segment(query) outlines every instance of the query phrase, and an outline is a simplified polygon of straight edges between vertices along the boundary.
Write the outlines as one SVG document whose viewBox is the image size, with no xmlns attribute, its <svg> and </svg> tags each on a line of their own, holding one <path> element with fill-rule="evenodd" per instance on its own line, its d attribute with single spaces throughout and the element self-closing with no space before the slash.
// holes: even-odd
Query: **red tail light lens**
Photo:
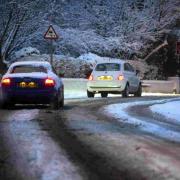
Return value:
<svg viewBox="0 0 180 180">
<path fill-rule="evenodd" d="M 93 80 L 93 76 L 91 74 L 88 79 L 88 80 L 92 81 Z"/>
<path fill-rule="evenodd" d="M 122 81 L 123 79 L 124 81 L 124 76 L 123 75 L 119 75 L 118 78 L 118 80 Z"/>
<path fill-rule="evenodd" d="M 4 78 L 4 80 L 3 78 L 1 82 L 2 86 L 10 86 L 11 82 L 11 79 L 9 78 Z"/>
<path fill-rule="evenodd" d="M 50 87 L 56 86 L 55 85 L 55 81 L 53 79 L 49 78 L 48 77 L 45 81 L 45 86 Z"/>
</svg>

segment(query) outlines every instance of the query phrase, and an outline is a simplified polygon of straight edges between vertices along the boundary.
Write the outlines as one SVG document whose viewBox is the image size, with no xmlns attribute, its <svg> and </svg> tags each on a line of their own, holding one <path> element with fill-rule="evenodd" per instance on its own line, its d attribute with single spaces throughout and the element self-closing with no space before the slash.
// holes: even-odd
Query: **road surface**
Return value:
<svg viewBox="0 0 180 180">
<path fill-rule="evenodd" d="M 156 133 L 142 129 L 140 124 L 133 124 L 123 119 L 122 120 L 107 114 L 104 109 L 107 105 L 118 103 L 130 103 L 136 101 L 148 101 L 170 98 L 168 97 L 152 97 L 148 97 L 136 98 L 132 97 L 124 99 L 120 97 L 89 99 L 69 99 L 65 101 L 65 106 L 63 110 L 53 111 L 47 107 L 41 106 L 18 106 L 10 110 L 0 110 L 0 135 L 1 139 L 0 144 L 0 179 L 32 179 L 55 180 L 63 180 L 98 179 L 119 180 L 130 179 L 134 180 L 149 179 L 176 179 L 180 179 L 180 145 L 179 140 L 176 136 L 172 138 L 172 136 L 162 136 Z M 149 105 L 137 105 L 129 108 L 127 113 L 131 116 L 147 123 L 151 123 L 167 130 L 167 132 L 178 133 L 180 129 L 180 125 L 171 123 L 168 121 L 164 121 L 164 117 L 153 114 L 149 109 Z"/>
</svg>

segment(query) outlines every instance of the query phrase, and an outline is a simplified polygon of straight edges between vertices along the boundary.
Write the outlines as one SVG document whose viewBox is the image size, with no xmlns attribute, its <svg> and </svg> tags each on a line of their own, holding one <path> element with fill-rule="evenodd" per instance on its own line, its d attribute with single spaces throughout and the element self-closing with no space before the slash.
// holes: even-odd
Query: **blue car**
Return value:
<svg viewBox="0 0 180 180">
<path fill-rule="evenodd" d="M 3 108 L 8 108 L 13 106 L 16 104 L 49 104 L 54 109 L 58 109 L 64 106 L 64 86 L 62 80 L 58 77 L 49 63 L 44 61 L 25 61 L 21 62 L 16 62 L 11 65 L 8 70 L 6 74 L 2 77 L 1 81 L 2 101 L 1 103 Z"/>
</svg>

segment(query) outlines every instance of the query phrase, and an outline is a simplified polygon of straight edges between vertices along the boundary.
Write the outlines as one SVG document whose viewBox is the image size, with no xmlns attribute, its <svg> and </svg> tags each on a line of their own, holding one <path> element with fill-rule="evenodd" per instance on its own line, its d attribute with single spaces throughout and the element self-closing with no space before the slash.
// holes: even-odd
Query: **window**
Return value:
<svg viewBox="0 0 180 180">
<path fill-rule="evenodd" d="M 126 71 L 130 71 L 129 68 L 128 64 L 126 62 L 124 65 L 124 70 Z"/>
<path fill-rule="evenodd" d="M 124 69 L 125 71 L 134 72 L 134 68 L 128 63 L 125 63 L 124 65 Z"/>
<path fill-rule="evenodd" d="M 38 66 L 24 65 L 21 65 L 13 67 L 12 71 L 10 72 L 13 73 L 29 73 L 38 72 L 47 73 L 47 72 L 46 68 L 42 66 Z"/>
<path fill-rule="evenodd" d="M 130 71 L 133 72 L 135 71 L 133 67 L 134 66 L 132 66 L 129 64 L 128 64 Z"/>
<path fill-rule="evenodd" d="M 120 64 L 116 63 L 101 63 L 103 64 L 98 64 L 95 69 L 97 71 L 120 71 Z"/>
</svg>

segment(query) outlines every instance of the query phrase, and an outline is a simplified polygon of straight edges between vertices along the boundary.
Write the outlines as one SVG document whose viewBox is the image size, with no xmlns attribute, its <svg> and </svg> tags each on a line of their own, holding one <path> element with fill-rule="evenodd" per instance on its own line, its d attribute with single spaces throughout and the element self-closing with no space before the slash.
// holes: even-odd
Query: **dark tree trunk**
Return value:
<svg viewBox="0 0 180 180">
<path fill-rule="evenodd" d="M 7 67 L 5 63 L 3 63 L 3 58 L 4 57 L 0 56 L 0 74 L 2 74 L 2 75 L 6 72 L 7 68 Z"/>
</svg>

